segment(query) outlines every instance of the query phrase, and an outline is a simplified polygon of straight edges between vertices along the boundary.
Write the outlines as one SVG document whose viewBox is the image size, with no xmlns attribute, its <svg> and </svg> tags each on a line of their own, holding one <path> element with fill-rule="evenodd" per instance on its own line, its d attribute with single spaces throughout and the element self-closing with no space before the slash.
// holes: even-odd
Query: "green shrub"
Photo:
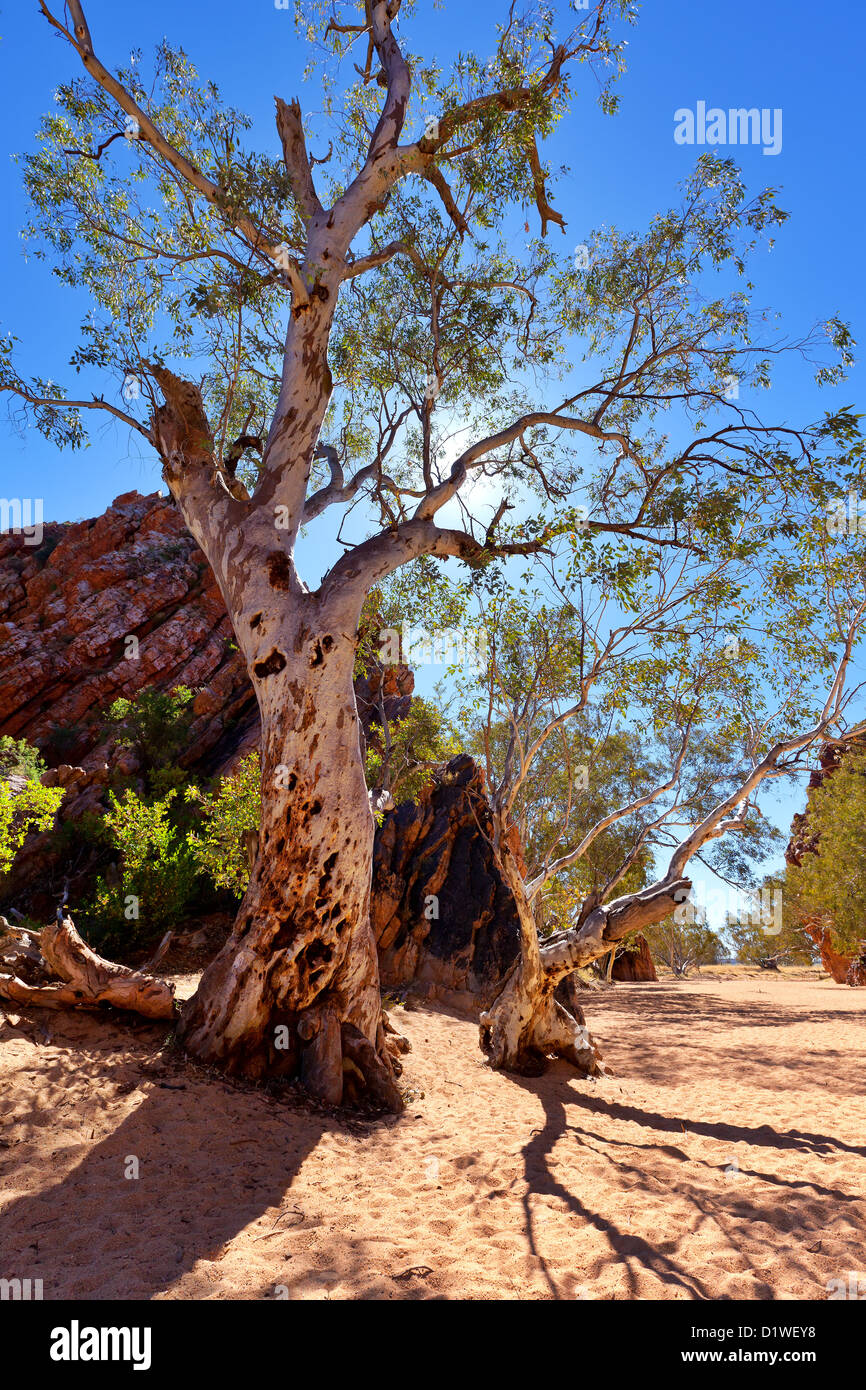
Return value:
<svg viewBox="0 0 866 1390">
<path fill-rule="evenodd" d="M 854 955 L 866 933 L 866 752 L 852 750 L 843 759 L 839 767 L 809 794 L 806 831 L 814 840 L 816 853 L 805 853 L 799 866 L 789 866 L 785 876 L 785 899 L 798 923 L 815 918 L 829 926 L 835 950 Z"/>
<path fill-rule="evenodd" d="M 17 792 L 7 781 L 0 781 L 0 876 L 8 872 L 26 837 L 32 832 L 49 830 L 65 794 L 64 788 L 45 788 L 37 781 L 29 781 Z"/>
<path fill-rule="evenodd" d="M 200 831 L 188 834 L 188 845 L 199 868 L 210 877 L 217 888 L 229 889 L 238 899 L 243 895 L 249 880 L 248 858 L 244 844 L 244 832 L 258 829 L 261 814 L 260 761 L 258 753 L 252 753 L 242 760 L 233 776 L 223 779 L 213 794 L 197 797 L 200 814 Z"/>
<path fill-rule="evenodd" d="M 108 839 L 120 856 L 119 882 L 109 883 L 107 876 L 97 878 L 93 897 L 78 910 L 87 938 L 108 952 L 124 953 L 135 947 L 147 945 L 180 919 L 194 890 L 198 869 L 185 839 L 171 823 L 170 807 L 178 792 L 171 790 L 161 799 L 148 804 L 129 788 L 121 797 L 109 794 L 109 809 L 104 819 Z"/>
<path fill-rule="evenodd" d="M 46 767 L 39 749 L 24 740 L 16 740 L 8 736 L 1 736 L 0 741 L 0 781 L 14 775 L 23 776 L 32 782 L 38 782 Z"/>
<path fill-rule="evenodd" d="M 179 686 L 170 692 L 148 689 L 141 690 L 133 699 L 119 698 L 107 710 L 104 722 L 105 733 L 113 736 L 120 746 L 130 748 L 136 753 L 140 767 L 154 795 L 161 796 L 181 782 L 184 776 L 174 765 L 187 746 L 193 717 L 192 708 L 193 692 L 187 687 Z"/>
</svg>

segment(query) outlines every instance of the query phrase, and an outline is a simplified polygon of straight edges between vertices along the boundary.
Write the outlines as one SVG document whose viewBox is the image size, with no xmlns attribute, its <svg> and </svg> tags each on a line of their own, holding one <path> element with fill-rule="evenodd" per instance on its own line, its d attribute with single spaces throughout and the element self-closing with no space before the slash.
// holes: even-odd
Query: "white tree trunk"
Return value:
<svg viewBox="0 0 866 1390">
<path fill-rule="evenodd" d="M 664 918 L 681 902 L 691 884 L 685 879 L 671 880 L 601 906 L 587 899 L 585 914 L 571 930 L 555 934 L 548 942 L 540 942 L 522 875 L 507 841 L 507 835 L 500 826 L 496 839 L 497 860 L 515 898 L 521 926 L 521 953 L 505 980 L 502 990 L 480 1021 L 480 1042 L 493 1067 L 525 1074 L 539 1074 L 550 1056 L 568 1060 L 583 1076 L 598 1076 L 607 1073 L 600 1052 L 582 1020 L 577 1020 L 553 996 L 558 983 L 568 974 L 606 954 L 627 935 Z"/>
</svg>

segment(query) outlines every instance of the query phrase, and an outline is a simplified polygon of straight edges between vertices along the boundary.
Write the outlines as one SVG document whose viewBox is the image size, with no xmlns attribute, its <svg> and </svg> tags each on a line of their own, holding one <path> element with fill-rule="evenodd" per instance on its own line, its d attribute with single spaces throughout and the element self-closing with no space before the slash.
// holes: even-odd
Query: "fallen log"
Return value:
<svg viewBox="0 0 866 1390">
<path fill-rule="evenodd" d="M 110 1006 L 154 1019 L 173 1019 L 175 1015 L 174 987 L 167 982 L 104 959 L 91 949 L 78 934 L 71 919 L 67 917 L 34 933 L 21 933 L 22 945 L 18 954 L 6 952 L 0 967 L 0 996 L 21 1004 L 31 1004 L 54 1009 L 98 1010 Z M 34 961 L 33 942 L 38 942 L 39 959 Z M 12 936 L 20 935 L 17 929 L 3 925 Z"/>
</svg>

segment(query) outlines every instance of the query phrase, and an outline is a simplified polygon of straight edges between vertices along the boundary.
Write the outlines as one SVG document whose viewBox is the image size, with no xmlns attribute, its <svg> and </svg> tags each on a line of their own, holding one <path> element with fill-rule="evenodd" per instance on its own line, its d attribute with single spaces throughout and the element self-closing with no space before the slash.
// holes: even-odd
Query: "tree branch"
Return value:
<svg viewBox="0 0 866 1390">
<path fill-rule="evenodd" d="M 296 98 L 289 104 L 275 96 L 277 130 L 282 144 L 284 161 L 295 201 L 305 223 L 324 210 L 316 192 L 309 158 L 307 152 L 301 116 L 301 107 Z"/>
<path fill-rule="evenodd" d="M 224 212 L 226 205 L 226 193 L 204 174 L 167 140 L 140 106 L 95 55 L 82 7 L 79 3 L 69 4 L 75 29 L 72 33 L 51 13 L 45 0 L 39 0 L 40 7 L 48 22 L 65 37 L 77 51 L 85 68 L 97 82 L 118 104 L 123 111 L 137 122 L 140 138 L 146 141 L 176 172 L 211 204 Z M 288 274 L 294 294 L 307 294 L 297 261 L 288 254 L 284 245 L 276 243 L 244 213 L 233 219 L 226 218 L 254 249 L 277 263 Z"/>
</svg>

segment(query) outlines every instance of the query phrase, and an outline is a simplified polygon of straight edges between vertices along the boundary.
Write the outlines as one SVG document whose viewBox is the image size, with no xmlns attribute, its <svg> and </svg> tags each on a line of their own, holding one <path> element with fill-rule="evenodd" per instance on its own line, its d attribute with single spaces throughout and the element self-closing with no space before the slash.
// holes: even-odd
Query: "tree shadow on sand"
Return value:
<svg viewBox="0 0 866 1390">
<path fill-rule="evenodd" d="M 165 1030 L 130 1028 L 100 1018 L 98 1040 L 74 1049 L 74 1070 L 65 1051 L 55 1061 L 39 1050 L 27 1112 L 7 1115 L 5 1132 L 20 1135 L 0 1150 L 6 1190 L 14 1189 L 17 1172 L 34 1160 L 63 1174 L 39 1191 L 8 1202 L 0 1214 L 0 1274 L 44 1280 L 44 1298 L 149 1299 L 170 1289 L 201 1260 L 216 1260 L 234 1238 L 269 1211 L 263 1230 L 271 1228 L 276 1207 L 296 1232 L 305 1229 L 305 1214 L 294 1209 L 290 1187 L 304 1162 L 328 1130 L 345 1130 L 348 1122 L 300 1101 L 274 1100 L 265 1092 L 234 1085 L 197 1067 L 177 1053 L 158 1054 Z M 138 1103 L 107 1136 L 91 1145 L 94 1104 L 110 1109 L 127 1095 Z M 55 1039 L 75 1037 L 76 1024 L 56 1025 Z M 127 1177 L 135 1159 L 139 1177 Z"/>
<path fill-rule="evenodd" d="M 614 1170 L 613 1183 L 631 1204 L 636 1192 L 654 1200 L 672 1184 L 693 1213 L 694 1231 L 709 1222 L 737 1249 L 746 1230 L 750 1245 L 762 1248 L 769 1257 L 777 1252 L 780 1236 L 822 1233 L 829 1212 L 838 1217 L 840 1208 L 852 1204 L 851 1236 L 857 1231 L 859 1195 L 805 1180 L 793 1181 L 776 1174 L 742 1167 L 738 1173 L 778 1187 L 779 1200 L 769 1202 L 743 1193 L 723 1202 L 710 1184 L 718 1180 L 720 1166 L 693 1157 L 678 1144 L 619 1140 L 586 1126 L 588 1115 L 637 1124 L 647 1130 L 677 1135 L 694 1134 L 732 1144 L 742 1142 L 772 1150 L 792 1150 L 813 1155 L 850 1154 L 866 1157 L 866 1148 L 853 1146 L 835 1137 L 796 1130 L 781 1133 L 768 1124 L 757 1127 L 673 1117 L 575 1089 L 572 1072 L 562 1063 L 554 1063 L 542 1079 L 511 1077 L 514 1083 L 529 1089 L 544 1106 L 545 1123 L 522 1149 L 528 1189 L 523 1199 L 527 1235 L 532 1252 L 540 1261 L 553 1298 L 573 1298 L 561 1285 L 540 1247 L 533 1217 L 532 1198 L 541 1195 L 559 1200 L 570 1213 L 606 1236 L 612 1256 L 625 1274 L 627 1297 L 637 1297 L 640 1275 L 649 1273 L 670 1290 L 669 1296 L 712 1300 L 720 1297 L 712 1271 L 698 1271 L 677 1254 L 676 1242 L 643 1238 L 590 1206 L 581 1193 L 565 1185 L 554 1172 L 553 1155 L 556 1145 L 567 1134 L 587 1150 L 588 1157 L 609 1164 Z M 760 1266 L 755 1266 L 755 1297 L 772 1300 L 776 1296 L 772 1286 L 760 1279 Z M 589 1281 L 597 1277 L 604 1261 L 584 1272 Z M 795 1267 L 812 1280 L 815 1275 L 794 1260 Z M 699 1169 L 694 1178 L 684 1170 L 685 1162 Z M 636 1150 L 645 1156 L 637 1163 L 630 1159 Z"/>
</svg>

